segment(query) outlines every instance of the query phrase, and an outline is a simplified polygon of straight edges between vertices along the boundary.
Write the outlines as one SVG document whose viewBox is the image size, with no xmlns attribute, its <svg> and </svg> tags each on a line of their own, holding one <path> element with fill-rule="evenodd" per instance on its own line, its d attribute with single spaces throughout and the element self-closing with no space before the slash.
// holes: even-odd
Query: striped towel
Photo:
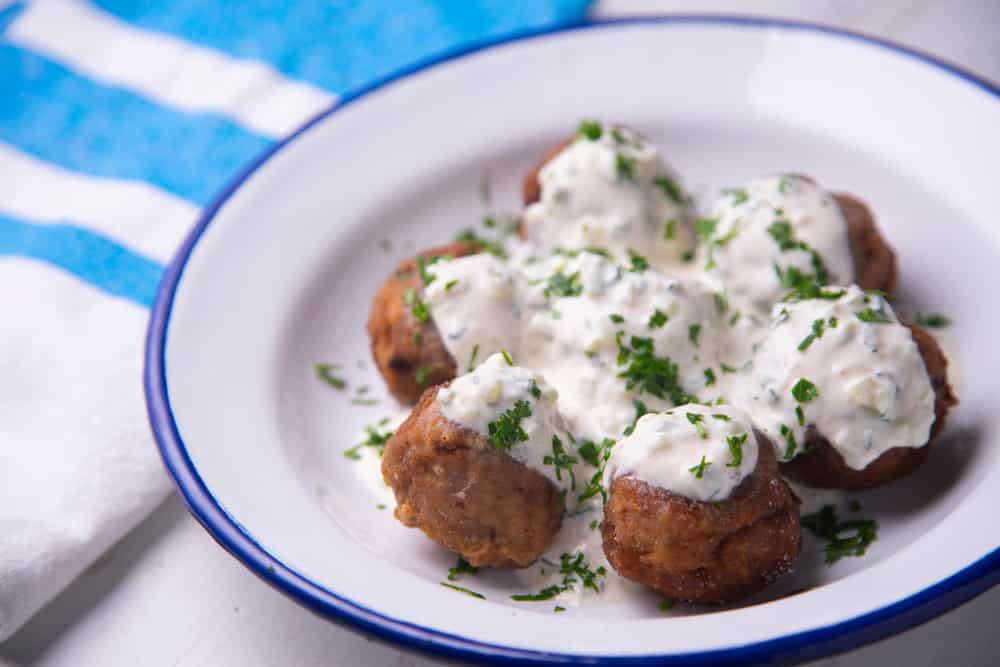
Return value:
<svg viewBox="0 0 1000 667">
<path fill-rule="evenodd" d="M 147 429 L 141 386 L 141 354 L 146 318 L 163 266 L 204 205 L 251 159 L 341 96 L 399 68 L 441 52 L 517 30 L 579 21 L 588 0 L 350 0 L 94 0 L 36 0 L 29 3 L 0 1 L 0 472 L 0 640 L 4 639 L 157 505 L 169 489 Z"/>
</svg>

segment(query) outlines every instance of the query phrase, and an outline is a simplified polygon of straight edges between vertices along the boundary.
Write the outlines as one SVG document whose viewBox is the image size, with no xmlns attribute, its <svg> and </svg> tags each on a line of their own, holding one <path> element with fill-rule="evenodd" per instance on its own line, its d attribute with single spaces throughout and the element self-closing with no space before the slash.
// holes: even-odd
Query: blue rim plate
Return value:
<svg viewBox="0 0 1000 667">
<path fill-rule="evenodd" d="M 760 662 L 787 664 L 845 651 L 899 632 L 937 616 L 974 597 L 1000 581 L 1000 549 L 993 550 L 970 565 L 924 589 L 888 605 L 846 621 L 770 640 L 720 650 L 664 655 L 595 656 L 542 652 L 485 643 L 390 618 L 318 585 L 271 554 L 225 510 L 208 489 L 179 434 L 167 386 L 165 351 L 176 291 L 193 252 L 220 210 L 255 172 L 308 129 L 387 86 L 434 67 L 513 42 L 551 39 L 565 33 L 614 30 L 639 24 L 729 26 L 752 30 L 775 29 L 825 34 L 848 42 L 860 42 L 915 60 L 1000 98 L 1000 87 L 925 54 L 875 38 L 822 25 L 761 18 L 686 15 L 619 19 L 520 34 L 446 55 L 392 75 L 350 95 L 262 155 L 231 183 L 208 207 L 167 268 L 154 304 L 147 336 L 144 382 L 149 418 L 164 463 L 191 512 L 219 544 L 265 581 L 316 613 L 402 646 L 452 658 L 503 664 L 706 664 Z"/>
</svg>

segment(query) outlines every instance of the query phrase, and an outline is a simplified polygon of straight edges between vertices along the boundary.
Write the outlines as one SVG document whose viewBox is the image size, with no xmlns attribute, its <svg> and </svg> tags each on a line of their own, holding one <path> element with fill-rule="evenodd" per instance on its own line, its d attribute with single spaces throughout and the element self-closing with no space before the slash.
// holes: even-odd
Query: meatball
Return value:
<svg viewBox="0 0 1000 667">
<path fill-rule="evenodd" d="M 848 238 L 854 266 L 855 282 L 864 289 L 875 289 L 892 294 L 896 288 L 897 276 L 897 267 L 895 254 L 877 228 L 872 214 L 864 203 L 848 194 L 838 193 L 833 195 L 847 223 Z"/>
<path fill-rule="evenodd" d="M 779 476 L 773 448 L 762 435 L 756 434 L 760 442 L 757 467 L 723 502 L 701 502 L 684 497 L 629 476 L 618 477 L 612 483 L 602 526 L 603 547 L 608 560 L 619 574 L 649 587 L 668 599 L 696 603 L 728 603 L 755 593 L 789 570 L 800 550 L 799 500 Z"/>
<path fill-rule="evenodd" d="M 575 140 L 574 136 L 561 141 L 545 153 L 541 159 L 531 168 L 524 178 L 522 184 L 522 192 L 523 202 L 525 206 L 529 205 L 538 201 L 541 195 L 541 186 L 538 177 L 540 170 L 544 167 L 546 163 L 557 155 L 565 148 Z M 523 231 L 519 230 L 523 238 Z"/>
<path fill-rule="evenodd" d="M 490 447 L 485 436 L 451 422 L 441 412 L 436 399 L 439 386 L 426 390 L 410 416 L 397 430 L 386 445 L 382 468 L 383 479 L 394 491 L 397 502 L 395 516 L 404 525 L 421 529 L 427 536 L 475 566 L 528 566 L 547 550 L 560 526 L 564 507 L 563 496 L 552 482 L 539 472 Z"/>
<path fill-rule="evenodd" d="M 407 303 L 407 292 L 412 289 L 414 295 L 421 295 L 423 286 L 416 257 L 403 260 L 376 293 L 367 324 L 373 358 L 392 395 L 403 403 L 412 404 L 416 402 L 425 388 L 450 380 L 456 375 L 456 363 L 447 350 L 432 319 L 421 320 L 413 314 L 413 305 Z M 423 251 L 417 257 L 428 259 L 447 255 L 458 257 L 476 253 L 477 246 L 467 243 L 455 243 Z"/>
<path fill-rule="evenodd" d="M 807 452 L 781 465 L 782 472 L 793 479 L 815 487 L 855 490 L 867 489 L 882 485 L 911 473 L 927 459 L 931 444 L 944 427 L 947 413 L 958 401 L 947 379 L 947 360 L 935 339 L 924 328 L 907 322 L 924 363 L 935 394 L 934 409 L 935 417 L 927 445 L 918 448 L 899 447 L 888 450 L 862 470 L 856 470 L 848 466 L 841 455 L 821 436 L 813 430 L 807 441 Z"/>
</svg>

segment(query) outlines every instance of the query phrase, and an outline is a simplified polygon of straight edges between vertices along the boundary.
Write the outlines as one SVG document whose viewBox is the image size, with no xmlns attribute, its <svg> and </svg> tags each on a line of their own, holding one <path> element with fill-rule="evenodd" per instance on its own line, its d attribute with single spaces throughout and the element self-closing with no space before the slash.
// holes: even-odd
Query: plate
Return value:
<svg viewBox="0 0 1000 667">
<path fill-rule="evenodd" d="M 862 36 L 811 25 L 746 18 L 664 17 L 606 22 L 526 35 L 447 57 L 380 82 L 324 113 L 256 162 L 210 206 L 168 269 L 150 320 L 145 380 L 150 418 L 165 464 L 192 512 L 220 544 L 266 581 L 313 611 L 405 646 L 469 660 L 524 664 L 689 664 L 745 661 L 794 662 L 852 648 L 938 615 L 999 581 L 1000 537 L 992 528 L 1000 495 L 1000 418 L 992 405 L 1000 376 L 1000 357 L 994 342 L 1000 319 L 989 290 L 1000 283 L 1000 228 L 996 221 L 995 155 L 1000 154 L 1000 90 L 921 54 Z M 345 452 L 362 427 L 396 411 L 369 359 L 364 325 L 373 292 L 402 255 L 446 240 L 483 217 L 482 184 L 490 183 L 492 209 L 517 209 L 519 178 L 543 150 L 568 133 L 583 116 L 621 121 L 646 133 L 696 189 L 737 183 L 761 174 L 788 171 L 812 174 L 831 189 L 853 192 L 867 200 L 900 258 L 902 299 L 947 313 L 956 323 L 942 335 L 962 402 L 926 466 L 906 480 L 863 496 L 864 507 L 881 520 L 880 538 L 865 556 L 825 566 L 809 544 L 794 575 L 740 607 L 660 612 L 652 597 L 563 613 L 510 601 L 511 574 L 496 573 L 475 580 L 483 601 L 440 586 L 453 559 L 419 534 L 398 525 Z M 315 362 L 338 362 L 352 390 L 338 393 L 315 378 Z M 373 387 L 362 401 L 350 400 L 360 384 Z"/>
</svg>

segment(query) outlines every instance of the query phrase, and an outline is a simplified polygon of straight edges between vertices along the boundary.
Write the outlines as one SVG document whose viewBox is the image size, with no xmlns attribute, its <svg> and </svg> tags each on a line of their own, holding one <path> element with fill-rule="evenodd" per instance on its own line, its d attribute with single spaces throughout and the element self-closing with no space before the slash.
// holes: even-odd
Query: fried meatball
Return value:
<svg viewBox="0 0 1000 667">
<path fill-rule="evenodd" d="M 801 544 L 798 499 L 779 475 L 773 447 L 758 433 L 760 443 L 757 467 L 723 502 L 698 502 L 629 476 L 617 477 L 612 483 L 602 526 L 603 548 L 608 560 L 619 574 L 649 587 L 668 599 L 696 603 L 729 603 L 759 591 L 788 570 L 799 553 Z"/>
<path fill-rule="evenodd" d="M 877 228 L 872 214 L 864 203 L 848 194 L 838 193 L 833 195 L 847 223 L 848 238 L 854 266 L 855 283 L 865 289 L 875 289 L 892 294 L 896 288 L 897 276 L 897 266 L 895 254 Z"/>
<path fill-rule="evenodd" d="M 423 286 L 416 257 L 404 259 L 382 285 L 374 299 L 367 324 L 372 356 L 392 395 L 403 403 L 412 404 L 417 401 L 424 389 L 452 379 L 456 373 L 456 364 L 446 348 L 432 319 L 421 320 L 414 316 L 412 304 L 406 304 L 406 292 L 412 289 L 415 295 L 421 295 Z M 476 253 L 478 247 L 467 243 L 454 243 L 421 252 L 418 257 L 426 259 L 448 255 L 458 257 Z"/>
<path fill-rule="evenodd" d="M 427 536 L 475 566 L 528 566 L 546 551 L 559 528 L 564 507 L 563 496 L 552 482 L 539 472 L 492 448 L 485 436 L 451 422 L 441 412 L 436 400 L 439 386 L 426 390 L 410 416 L 397 430 L 386 445 L 382 468 L 383 479 L 394 491 L 397 502 L 395 516 L 404 525 L 421 529 Z"/>
<path fill-rule="evenodd" d="M 538 177 L 540 170 L 554 157 L 575 140 L 574 136 L 561 141 L 545 153 L 541 159 L 531 168 L 524 178 L 522 184 L 522 192 L 523 202 L 525 206 L 529 205 L 538 201 L 541 195 L 541 186 Z M 523 236 L 523 232 L 519 227 L 519 232 Z"/>
<path fill-rule="evenodd" d="M 923 327 L 910 323 L 903 323 L 908 326 L 917 345 L 935 393 L 934 409 L 935 417 L 927 445 L 918 448 L 900 447 L 890 449 L 862 470 L 856 470 L 848 466 L 841 455 L 821 436 L 813 430 L 807 440 L 807 452 L 781 465 L 782 472 L 793 479 L 814 487 L 860 490 L 879 486 L 909 474 L 921 465 L 927 459 L 931 444 L 943 428 L 949 409 L 959 403 L 947 378 L 947 360 L 935 339 Z"/>
</svg>

